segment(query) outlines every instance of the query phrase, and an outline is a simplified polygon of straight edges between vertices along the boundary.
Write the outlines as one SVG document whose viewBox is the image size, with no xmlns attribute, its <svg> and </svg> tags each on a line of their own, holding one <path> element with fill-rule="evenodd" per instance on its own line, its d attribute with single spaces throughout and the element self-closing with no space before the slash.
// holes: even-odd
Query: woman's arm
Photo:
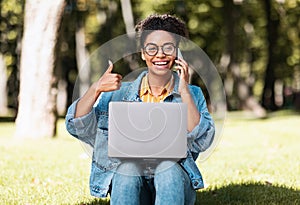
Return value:
<svg viewBox="0 0 300 205">
<path fill-rule="evenodd" d="M 187 104 L 187 114 L 188 122 L 187 127 L 189 132 L 190 132 L 199 124 L 200 118 L 200 114 L 197 108 L 191 95 L 190 91 L 186 91 L 181 93 L 182 102 Z"/>
<path fill-rule="evenodd" d="M 87 114 L 91 111 L 94 104 L 97 99 L 102 92 L 107 92 L 116 90 L 120 89 L 122 77 L 121 75 L 114 73 L 112 73 L 113 68 L 113 64 L 109 61 L 110 63 L 108 64 L 110 64 L 107 70 L 106 71 L 98 81 L 92 84 L 92 85 L 87 91 L 82 98 L 78 101 L 75 113 L 75 118 L 83 116 Z"/>
<path fill-rule="evenodd" d="M 188 85 L 189 75 L 188 68 L 188 64 L 182 59 L 180 58 L 174 62 L 178 63 L 176 67 L 180 74 L 179 75 L 180 79 L 179 86 L 179 92 L 181 96 L 182 100 L 182 102 L 187 104 L 188 110 L 187 116 L 188 120 L 188 125 L 187 127 L 189 132 L 191 132 L 199 122 L 200 118 L 200 114 L 195 104 L 189 89 Z"/>
</svg>

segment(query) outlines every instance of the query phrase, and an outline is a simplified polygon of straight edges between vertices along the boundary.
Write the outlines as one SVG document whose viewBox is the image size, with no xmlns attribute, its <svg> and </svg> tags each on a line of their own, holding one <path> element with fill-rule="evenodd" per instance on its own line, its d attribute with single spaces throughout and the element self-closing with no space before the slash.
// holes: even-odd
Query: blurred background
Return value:
<svg viewBox="0 0 300 205">
<path fill-rule="evenodd" d="M 135 0 L 57 0 L 52 2 L 28 0 L 0 0 L 0 113 L 2 120 L 16 121 L 16 136 L 24 138 L 35 138 L 52 137 L 56 135 L 56 125 L 59 117 L 64 117 L 67 108 L 72 102 L 73 89 L 77 78 L 81 80 L 80 86 L 87 87 L 90 83 L 92 71 L 86 66 L 84 71 L 80 70 L 88 59 L 90 54 L 106 42 L 118 36 L 134 31 L 134 26 L 137 22 L 154 13 L 166 13 L 175 15 L 186 21 L 190 34 L 190 39 L 204 50 L 216 67 L 222 79 L 226 95 L 226 102 L 228 111 L 246 110 L 252 112 L 256 117 L 265 118 L 272 112 L 285 109 L 292 110 L 300 110 L 300 0 L 294 0 L 158 0 L 149 1 Z M 119 62 L 115 71 L 124 75 L 134 70 L 139 59 L 132 57 Z M 200 85 L 205 90 L 199 78 L 192 76 L 192 83 Z"/>
</svg>

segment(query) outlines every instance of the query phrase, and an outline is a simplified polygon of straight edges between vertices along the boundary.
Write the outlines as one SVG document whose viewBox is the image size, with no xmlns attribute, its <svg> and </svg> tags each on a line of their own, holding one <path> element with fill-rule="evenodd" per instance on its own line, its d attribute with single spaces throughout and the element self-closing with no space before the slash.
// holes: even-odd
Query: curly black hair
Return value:
<svg viewBox="0 0 300 205">
<path fill-rule="evenodd" d="M 188 38 L 189 35 L 188 32 L 186 25 L 183 21 L 176 17 L 168 14 L 153 14 L 141 21 L 136 25 L 135 29 L 140 46 L 142 46 L 143 45 L 146 38 L 150 33 L 156 30 L 161 30 L 169 32 L 173 35 L 178 45 L 181 39 L 184 38 Z"/>
</svg>

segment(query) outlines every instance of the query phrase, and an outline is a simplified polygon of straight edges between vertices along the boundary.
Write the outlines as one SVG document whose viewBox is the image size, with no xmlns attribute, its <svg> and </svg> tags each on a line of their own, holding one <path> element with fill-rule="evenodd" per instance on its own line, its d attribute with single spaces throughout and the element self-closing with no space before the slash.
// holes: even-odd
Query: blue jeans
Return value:
<svg viewBox="0 0 300 205">
<path fill-rule="evenodd" d="M 185 171 L 181 167 L 180 165 L 175 162 L 169 161 L 161 161 L 158 165 L 152 175 L 144 175 L 144 169 L 136 163 L 132 162 L 125 162 L 120 165 L 112 180 L 111 196 L 110 201 L 112 205 L 139 205 L 137 204 L 145 205 L 149 204 L 162 205 L 170 204 L 175 205 L 190 205 L 195 203 L 196 197 L 196 193 L 192 186 L 189 178 Z"/>
</svg>

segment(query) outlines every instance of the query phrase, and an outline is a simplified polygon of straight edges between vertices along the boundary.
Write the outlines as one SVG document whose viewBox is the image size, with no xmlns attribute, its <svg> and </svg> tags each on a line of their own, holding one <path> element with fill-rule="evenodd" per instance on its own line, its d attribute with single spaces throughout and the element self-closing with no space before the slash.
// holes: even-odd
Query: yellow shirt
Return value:
<svg viewBox="0 0 300 205">
<path fill-rule="evenodd" d="M 161 92 L 158 96 L 154 96 L 151 91 L 151 89 L 148 82 L 148 75 L 145 75 L 142 80 L 139 95 L 140 93 L 140 98 L 141 98 L 143 102 L 162 102 L 169 94 L 173 89 L 174 83 L 173 74 L 170 80 L 164 87 Z"/>
</svg>

